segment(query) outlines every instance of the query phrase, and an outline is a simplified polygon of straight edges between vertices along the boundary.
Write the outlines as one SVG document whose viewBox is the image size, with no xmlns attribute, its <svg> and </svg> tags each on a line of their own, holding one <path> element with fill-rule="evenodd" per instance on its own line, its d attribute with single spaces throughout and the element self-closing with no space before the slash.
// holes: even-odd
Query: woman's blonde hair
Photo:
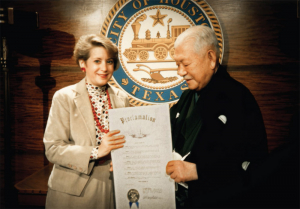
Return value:
<svg viewBox="0 0 300 209">
<path fill-rule="evenodd" d="M 95 34 L 90 34 L 88 35 L 84 35 L 80 37 L 74 48 L 74 50 L 73 54 L 77 64 L 79 65 L 79 60 L 82 60 L 86 62 L 89 59 L 90 55 L 90 50 L 95 47 L 104 47 L 107 51 L 109 55 L 113 58 L 114 64 L 114 70 L 117 70 L 119 66 L 118 51 L 118 49 L 116 45 L 106 37 L 101 35 Z"/>
</svg>

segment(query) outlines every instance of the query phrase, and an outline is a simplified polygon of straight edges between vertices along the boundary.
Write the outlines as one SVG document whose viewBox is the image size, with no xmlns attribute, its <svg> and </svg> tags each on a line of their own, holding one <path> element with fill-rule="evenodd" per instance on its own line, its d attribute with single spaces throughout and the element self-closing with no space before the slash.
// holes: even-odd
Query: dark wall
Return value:
<svg viewBox="0 0 300 209">
<path fill-rule="evenodd" d="M 1 7 L 12 7 L 16 10 L 31 12 L 39 11 L 39 29 L 18 28 L 9 38 L 13 65 L 10 70 L 11 137 L 11 170 L 13 185 L 44 166 L 43 138 L 44 128 L 53 95 L 55 91 L 63 87 L 77 82 L 84 77 L 72 58 L 72 53 L 75 42 L 81 35 L 100 32 L 101 26 L 106 16 L 116 1 L 96 0 L 57 0 L 1 1 Z M 289 131 L 289 125 L 291 118 L 299 109 L 299 18 L 297 18 L 297 0 L 207 0 L 217 15 L 223 30 L 225 48 L 223 63 L 231 75 L 250 89 L 257 101 L 261 109 L 265 123 L 270 151 L 286 141 Z M 1 74 L 1 149 L 1 194 L 3 194 L 4 153 L 3 120 L 3 74 Z"/>
</svg>

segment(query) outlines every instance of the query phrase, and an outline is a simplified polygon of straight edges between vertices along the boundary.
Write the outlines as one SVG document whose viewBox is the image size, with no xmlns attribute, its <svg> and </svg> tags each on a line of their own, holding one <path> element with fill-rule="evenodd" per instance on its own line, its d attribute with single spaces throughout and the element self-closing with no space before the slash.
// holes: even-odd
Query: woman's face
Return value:
<svg viewBox="0 0 300 209">
<path fill-rule="evenodd" d="M 90 55 L 89 59 L 85 62 L 82 60 L 79 61 L 80 67 L 86 69 L 86 74 L 87 82 L 96 86 L 100 87 L 107 84 L 111 77 L 112 77 L 114 70 L 114 62 L 112 58 L 107 52 L 107 50 L 103 47 L 93 47 L 90 51 Z"/>
</svg>

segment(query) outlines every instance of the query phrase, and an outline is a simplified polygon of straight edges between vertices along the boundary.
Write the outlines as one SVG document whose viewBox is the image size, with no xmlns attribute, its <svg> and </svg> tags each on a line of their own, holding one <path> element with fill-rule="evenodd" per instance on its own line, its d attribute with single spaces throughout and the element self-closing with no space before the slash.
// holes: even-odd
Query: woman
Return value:
<svg viewBox="0 0 300 209">
<path fill-rule="evenodd" d="M 110 154 L 111 150 L 123 147 L 124 140 L 124 136 L 118 135 L 119 131 L 109 131 L 108 116 L 108 109 L 125 107 L 129 106 L 129 101 L 125 93 L 109 85 L 108 82 L 112 76 L 114 71 L 118 68 L 118 51 L 116 46 L 107 38 L 99 35 L 85 35 L 80 38 L 75 47 L 74 52 L 74 56 L 82 71 L 86 73 L 86 77 L 78 83 L 64 88 L 58 91 L 54 94 L 47 124 L 44 136 L 45 154 L 50 162 L 54 163 L 53 169 L 48 181 L 48 191 L 46 203 L 46 208 L 114 208 L 114 200 L 112 174 L 110 171 Z"/>
</svg>

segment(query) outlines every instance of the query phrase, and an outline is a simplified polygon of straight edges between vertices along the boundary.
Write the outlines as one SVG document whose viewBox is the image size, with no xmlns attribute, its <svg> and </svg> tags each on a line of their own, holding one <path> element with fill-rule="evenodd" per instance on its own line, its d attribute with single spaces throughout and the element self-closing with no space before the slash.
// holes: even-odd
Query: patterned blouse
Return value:
<svg viewBox="0 0 300 209">
<path fill-rule="evenodd" d="M 108 112 L 109 106 L 106 90 L 108 86 L 107 85 L 100 87 L 95 86 L 86 82 L 86 85 L 88 93 L 90 97 L 90 101 L 91 101 L 101 126 L 105 126 L 104 127 L 105 130 L 109 130 Z M 94 120 L 96 132 L 96 147 L 94 147 L 91 153 L 90 160 L 94 160 L 98 159 L 98 149 L 103 137 L 106 133 L 103 132 L 98 128 L 96 120 L 95 122 Z"/>
</svg>

